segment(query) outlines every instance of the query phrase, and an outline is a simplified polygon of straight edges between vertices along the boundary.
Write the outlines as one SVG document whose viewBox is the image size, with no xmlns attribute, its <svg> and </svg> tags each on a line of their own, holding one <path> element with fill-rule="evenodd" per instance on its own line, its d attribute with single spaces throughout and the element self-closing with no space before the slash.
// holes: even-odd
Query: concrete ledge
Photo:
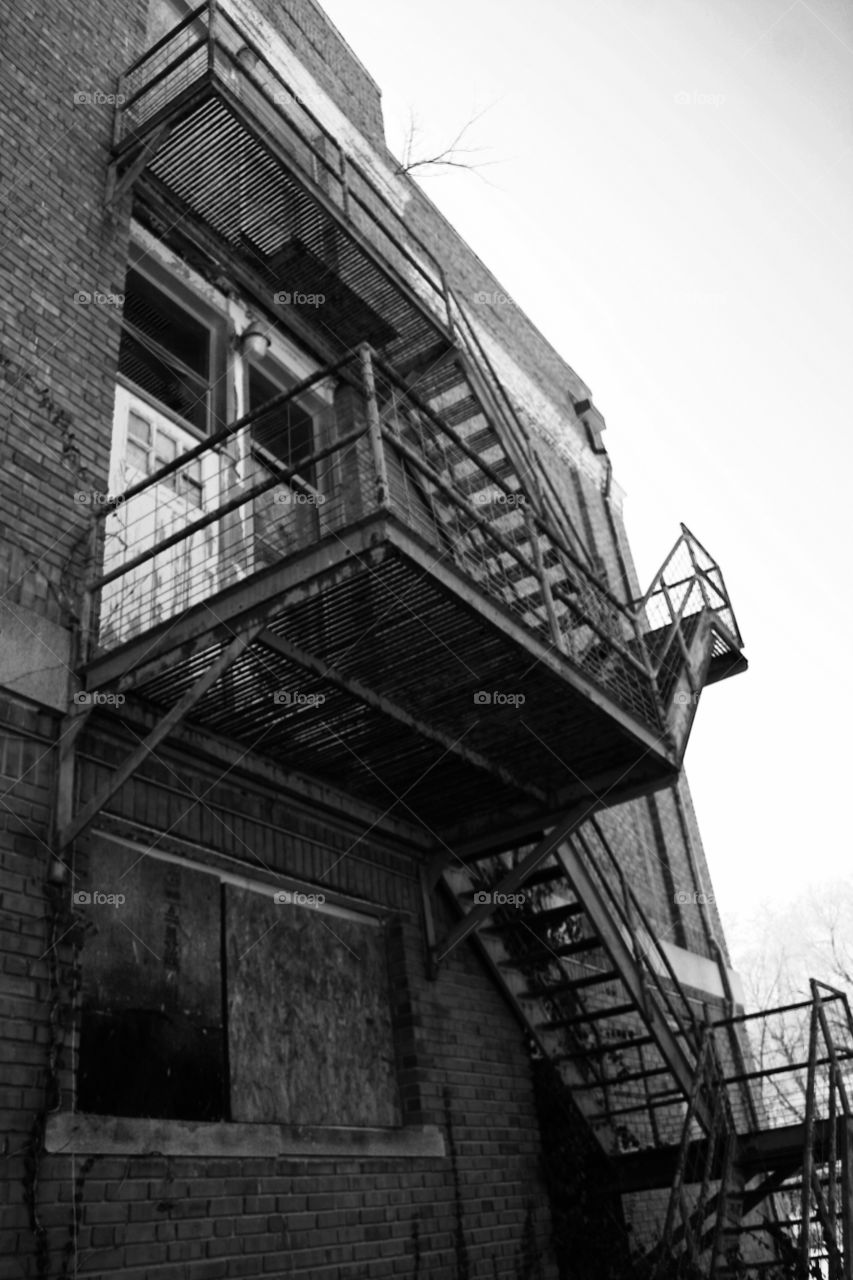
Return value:
<svg viewBox="0 0 853 1280">
<path fill-rule="evenodd" d="M 445 1156 L 444 1136 L 436 1126 L 408 1126 L 398 1129 L 194 1122 L 189 1121 L 112 1117 L 79 1113 L 61 1113 L 49 1116 L 45 1139 L 46 1150 L 53 1154 L 110 1155 L 161 1155 L 267 1157 L 289 1156 L 298 1157 L 404 1158 Z"/>
</svg>

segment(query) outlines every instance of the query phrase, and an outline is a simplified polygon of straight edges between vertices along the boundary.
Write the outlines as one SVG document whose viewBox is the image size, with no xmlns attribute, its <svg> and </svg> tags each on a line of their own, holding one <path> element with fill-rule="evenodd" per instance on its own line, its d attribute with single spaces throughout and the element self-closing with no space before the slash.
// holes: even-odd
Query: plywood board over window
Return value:
<svg viewBox="0 0 853 1280">
<path fill-rule="evenodd" d="M 227 885 L 225 919 L 228 978 L 228 1047 L 233 1121 L 356 1126 L 394 1126 L 402 1124 L 396 1080 L 384 929 L 372 924 L 362 923 Z"/>
<path fill-rule="evenodd" d="M 96 1114 L 213 1120 L 225 1118 L 227 1110 L 222 1005 L 220 884 L 211 876 L 134 851 L 95 842 L 89 851 L 87 875 L 78 882 L 78 903 L 97 930 L 84 946 L 82 972 L 82 1019 L 78 1079 L 78 1107 Z"/>
</svg>

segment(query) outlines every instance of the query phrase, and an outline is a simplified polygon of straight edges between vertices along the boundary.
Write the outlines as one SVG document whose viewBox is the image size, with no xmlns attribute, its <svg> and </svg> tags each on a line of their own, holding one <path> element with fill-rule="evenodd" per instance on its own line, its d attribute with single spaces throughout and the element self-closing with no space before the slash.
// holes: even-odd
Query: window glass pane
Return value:
<svg viewBox="0 0 853 1280">
<path fill-rule="evenodd" d="M 210 360 L 211 336 L 209 328 L 136 272 L 130 271 L 127 277 L 123 318 L 124 322 L 119 357 L 119 371 L 138 386 L 200 430 L 207 430 L 210 393 Z"/>
<path fill-rule="evenodd" d="M 149 468 L 149 451 L 130 440 L 129 439 L 127 449 L 127 461 L 130 466 L 143 473 L 147 473 Z"/>
<path fill-rule="evenodd" d="M 183 473 L 180 478 L 180 486 L 179 490 L 186 498 L 190 504 L 197 507 L 201 507 L 202 503 L 202 485 L 200 479 L 194 478 L 191 474 Z"/>
<path fill-rule="evenodd" d="M 299 463 L 310 455 L 314 447 L 314 426 L 312 416 L 297 403 L 289 401 L 255 420 L 252 429 L 254 441 L 289 467 L 298 467 Z M 250 411 L 258 408 L 285 389 L 276 384 L 257 369 L 250 367 L 249 380 L 249 405 Z"/>
<path fill-rule="evenodd" d="M 151 440 L 151 424 L 139 415 L 133 411 L 130 411 L 128 419 L 128 435 L 133 439 L 141 443 L 150 444 Z"/>
<path fill-rule="evenodd" d="M 155 457 L 156 465 L 159 467 L 173 461 L 177 456 L 178 450 L 177 441 L 165 433 L 158 431 L 156 439 L 156 450 Z"/>
</svg>

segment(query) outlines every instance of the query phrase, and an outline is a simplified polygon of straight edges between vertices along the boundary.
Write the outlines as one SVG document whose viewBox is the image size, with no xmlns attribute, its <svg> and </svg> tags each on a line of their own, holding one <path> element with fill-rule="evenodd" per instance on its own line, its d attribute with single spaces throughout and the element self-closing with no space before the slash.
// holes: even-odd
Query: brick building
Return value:
<svg viewBox="0 0 853 1280">
<path fill-rule="evenodd" d="M 46 6 L 36 15 L 4 0 L 4 204 L 0 554 L 0 784 L 4 1166 L 2 1276 L 281 1277 L 589 1277 L 642 1274 L 692 1251 L 709 1274 L 730 1274 L 746 1233 L 757 1260 L 779 1261 L 778 1237 L 742 1230 L 802 1164 L 802 1139 L 774 1145 L 681 762 L 702 688 L 746 666 L 720 568 L 685 528 L 646 594 L 633 568 L 597 408 L 587 387 L 513 304 L 493 305 L 501 286 L 386 150 L 378 87 L 312 0 Z M 850 1266 L 849 1216 L 829 1233 Z M 850 1200 L 849 1124 L 837 1153 Z M 835 1132 L 836 1110 L 815 1114 L 816 1133 Z"/>
</svg>

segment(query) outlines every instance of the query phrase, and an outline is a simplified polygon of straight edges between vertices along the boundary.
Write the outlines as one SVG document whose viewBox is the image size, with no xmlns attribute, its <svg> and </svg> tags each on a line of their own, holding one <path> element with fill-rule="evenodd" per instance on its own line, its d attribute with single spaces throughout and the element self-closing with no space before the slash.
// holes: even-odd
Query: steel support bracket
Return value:
<svg viewBox="0 0 853 1280">
<path fill-rule="evenodd" d="M 133 185 L 152 157 L 167 139 L 174 126 L 168 122 L 161 125 L 146 141 L 129 165 L 118 175 L 118 158 L 113 159 L 108 166 L 105 196 L 105 207 L 112 210 L 128 189 Z"/>
</svg>

